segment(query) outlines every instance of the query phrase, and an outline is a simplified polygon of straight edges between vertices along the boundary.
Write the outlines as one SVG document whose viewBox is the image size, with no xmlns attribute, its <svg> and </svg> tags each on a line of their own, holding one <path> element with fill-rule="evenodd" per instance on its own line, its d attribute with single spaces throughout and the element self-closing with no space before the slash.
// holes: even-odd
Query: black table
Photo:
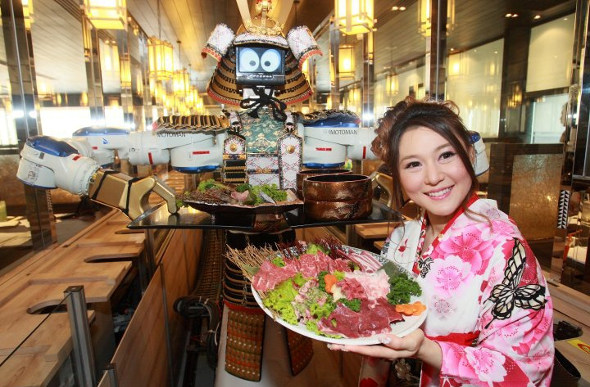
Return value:
<svg viewBox="0 0 590 387">
<path fill-rule="evenodd" d="M 134 220 L 127 227 L 131 229 L 172 229 L 176 228 L 193 229 L 221 229 L 260 232 L 260 221 L 274 223 L 275 229 L 299 228 L 353 224 L 385 222 L 398 222 L 402 220 L 402 215 L 398 212 L 389 208 L 384 204 L 374 200 L 372 213 L 365 218 L 336 220 L 315 220 L 306 216 L 303 207 L 277 214 L 255 214 L 242 211 L 238 213 L 226 212 L 210 213 L 187 207 L 180 208 L 176 214 L 170 214 L 165 203 L 160 204 L 149 210 Z"/>
</svg>

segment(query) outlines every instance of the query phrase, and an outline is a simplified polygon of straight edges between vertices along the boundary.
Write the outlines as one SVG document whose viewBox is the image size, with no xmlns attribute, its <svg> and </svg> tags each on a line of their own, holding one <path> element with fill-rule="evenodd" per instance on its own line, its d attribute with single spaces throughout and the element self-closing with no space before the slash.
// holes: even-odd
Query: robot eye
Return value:
<svg viewBox="0 0 590 387">
<path fill-rule="evenodd" d="M 275 49 L 268 49 L 262 54 L 260 62 L 261 66 L 265 72 L 275 72 L 281 64 L 281 55 L 279 51 Z"/>
<path fill-rule="evenodd" d="M 240 51 L 239 56 L 239 71 L 246 72 L 252 72 L 257 70 L 259 66 L 260 60 L 256 51 L 250 48 L 247 48 Z"/>
</svg>

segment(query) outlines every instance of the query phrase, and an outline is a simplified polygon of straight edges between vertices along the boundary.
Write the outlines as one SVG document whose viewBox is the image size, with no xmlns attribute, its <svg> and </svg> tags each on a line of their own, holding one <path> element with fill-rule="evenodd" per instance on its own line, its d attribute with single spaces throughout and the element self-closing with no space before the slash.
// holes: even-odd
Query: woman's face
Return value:
<svg viewBox="0 0 590 387">
<path fill-rule="evenodd" d="M 400 182 L 407 196 L 428 212 L 430 221 L 437 224 L 446 223 L 450 220 L 469 192 L 472 184 L 471 178 L 459 155 L 447 140 L 429 128 L 419 126 L 408 130 L 402 135 L 399 150 L 399 162 Z"/>
</svg>

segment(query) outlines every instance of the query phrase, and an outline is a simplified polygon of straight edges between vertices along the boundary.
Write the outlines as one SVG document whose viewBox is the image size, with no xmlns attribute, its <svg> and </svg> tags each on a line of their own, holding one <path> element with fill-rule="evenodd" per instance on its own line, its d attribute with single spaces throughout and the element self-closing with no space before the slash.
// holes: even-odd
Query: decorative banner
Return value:
<svg viewBox="0 0 590 387">
<path fill-rule="evenodd" d="M 587 354 L 590 355 L 590 345 L 589 345 L 578 339 L 570 339 L 572 340 L 567 340 L 568 343 L 573 346 L 583 351 Z"/>
</svg>

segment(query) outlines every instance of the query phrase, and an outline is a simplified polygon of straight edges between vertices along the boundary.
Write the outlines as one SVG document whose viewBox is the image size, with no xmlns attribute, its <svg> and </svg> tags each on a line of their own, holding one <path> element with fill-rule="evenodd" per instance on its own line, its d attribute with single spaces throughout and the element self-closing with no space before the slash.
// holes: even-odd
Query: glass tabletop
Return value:
<svg viewBox="0 0 590 387">
<path fill-rule="evenodd" d="M 306 216 L 304 209 L 300 208 L 274 215 L 275 219 L 269 219 L 267 214 L 244 213 L 234 214 L 230 212 L 226 213 L 209 213 L 188 207 L 182 207 L 176 214 L 170 214 L 165 203 L 160 204 L 149 210 L 134 220 L 127 227 L 131 229 L 171 229 L 175 228 L 196 229 L 217 229 L 238 230 L 256 232 L 261 231 L 260 227 L 268 227 L 271 222 L 274 228 L 298 228 L 367 223 L 388 222 L 395 222 L 403 220 L 401 214 L 378 201 L 373 201 L 373 212 L 365 218 L 334 220 L 316 220 Z"/>
</svg>

